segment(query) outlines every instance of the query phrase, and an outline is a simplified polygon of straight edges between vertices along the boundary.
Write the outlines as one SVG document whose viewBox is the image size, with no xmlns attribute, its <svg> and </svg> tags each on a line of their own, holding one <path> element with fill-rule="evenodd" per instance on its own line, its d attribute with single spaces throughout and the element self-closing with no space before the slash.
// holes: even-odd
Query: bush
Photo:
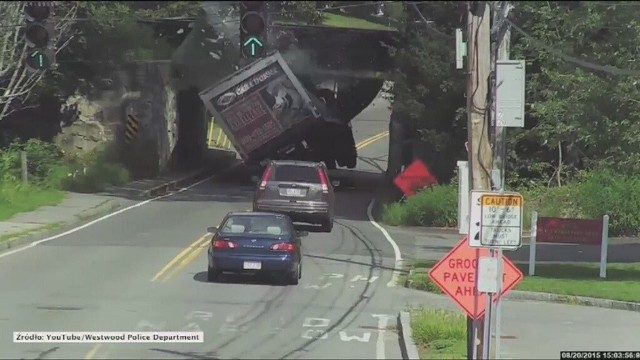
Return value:
<svg viewBox="0 0 640 360">
<path fill-rule="evenodd" d="M 76 169 L 72 176 L 67 178 L 64 184 L 65 189 L 76 192 L 87 193 L 92 193 L 104 191 L 108 186 L 115 185 L 122 185 L 130 181 L 129 171 L 119 164 L 112 164 L 96 162 L 88 167 L 81 169 L 83 170 Z"/>
<path fill-rule="evenodd" d="M 394 226 L 401 225 L 426 226 L 439 227 L 455 227 L 457 223 L 457 203 L 458 199 L 457 190 L 457 185 L 453 184 L 447 185 L 436 185 L 425 189 L 401 203 L 395 203 L 384 206 L 382 218 L 384 222 Z"/>
<path fill-rule="evenodd" d="M 608 170 L 597 170 L 582 174 L 579 185 L 574 193 L 577 203 L 586 218 L 599 218 L 606 214 L 610 216 L 610 234 L 615 235 L 636 235 L 640 233 L 640 182 L 638 178 L 628 176 Z"/>
<path fill-rule="evenodd" d="M 130 181 L 131 177 L 129 171 L 123 166 L 117 162 L 117 154 L 113 147 L 107 146 L 98 148 L 95 151 L 75 160 L 72 167 L 72 174 L 64 183 L 65 189 L 76 192 L 89 193 L 104 191 L 109 185 L 122 185 Z"/>
<path fill-rule="evenodd" d="M 532 186 L 518 191 L 523 194 L 525 202 L 523 225 L 525 230 L 530 229 L 531 211 L 536 210 L 539 216 L 552 217 L 596 219 L 606 214 L 610 216 L 610 226 L 609 231 L 612 236 L 640 234 L 640 179 L 628 176 L 606 169 L 599 169 L 581 173 L 575 181 L 560 187 L 550 187 L 542 185 Z M 432 186 L 401 203 L 386 204 L 383 209 L 382 220 L 389 225 L 412 225 L 442 227 L 457 227 L 457 184 Z"/>
<path fill-rule="evenodd" d="M 15 141 L 7 148 L 0 152 L 0 171 L 2 174 L 2 180 L 12 182 L 20 180 L 22 176 L 21 155 L 21 151 L 26 151 L 28 162 L 28 178 L 31 183 L 45 184 L 51 171 L 60 165 L 63 161 L 63 156 L 61 151 L 54 144 L 48 143 L 35 139 L 31 139 L 25 142 Z"/>
</svg>

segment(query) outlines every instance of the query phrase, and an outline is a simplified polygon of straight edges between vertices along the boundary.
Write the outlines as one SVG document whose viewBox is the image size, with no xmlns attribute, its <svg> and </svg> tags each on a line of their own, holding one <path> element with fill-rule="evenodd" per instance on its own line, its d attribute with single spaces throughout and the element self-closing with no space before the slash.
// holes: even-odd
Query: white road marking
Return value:
<svg viewBox="0 0 640 360">
<path fill-rule="evenodd" d="M 376 360 L 384 360 L 386 356 L 385 352 L 385 340 L 386 330 L 388 326 L 389 320 L 393 318 L 393 316 L 386 314 L 372 314 L 373 317 L 378 319 L 378 335 L 376 343 Z"/>
<path fill-rule="evenodd" d="M 380 231 L 392 247 L 395 255 L 395 270 L 393 271 L 392 278 L 387 284 L 388 287 L 394 287 L 398 280 L 399 275 L 402 268 L 403 261 L 399 247 L 397 244 L 386 230 L 374 220 L 372 213 L 372 209 L 376 199 L 372 199 L 367 208 L 367 216 L 370 223 Z"/>
<path fill-rule="evenodd" d="M 331 278 L 335 279 L 344 278 L 344 274 L 336 273 L 331 273 L 329 274 L 325 274 L 321 277 Z"/>
<path fill-rule="evenodd" d="M 193 320 L 191 319 L 197 318 L 204 321 L 208 321 L 213 317 L 213 313 L 204 311 L 192 311 L 192 312 L 188 314 L 185 318 L 187 320 Z"/>
<path fill-rule="evenodd" d="M 309 339 L 320 339 L 324 340 L 328 338 L 328 335 L 326 331 L 319 329 L 308 329 L 302 334 L 302 338 Z"/>
<path fill-rule="evenodd" d="M 323 340 L 328 338 L 328 333 L 323 329 L 316 329 L 319 328 L 324 328 L 328 327 L 330 323 L 330 319 L 322 318 L 317 318 L 307 317 L 304 321 L 302 326 L 312 329 L 308 329 L 302 333 L 302 338 L 309 339 L 323 339 Z"/>
<path fill-rule="evenodd" d="M 311 318 L 307 317 L 304 322 L 302 326 L 305 327 L 328 327 L 330 323 L 330 319 L 322 318 Z"/>
<path fill-rule="evenodd" d="M 327 283 L 323 285 L 307 285 L 306 284 L 305 289 L 316 289 L 318 290 L 325 289 L 331 286 L 333 284 L 331 283 Z"/>
<path fill-rule="evenodd" d="M 195 187 L 220 175 L 221 174 L 216 174 L 199 181 L 187 187 L 178 190 L 174 192 L 143 201 L 111 213 L 89 222 L 85 224 L 56 235 L 37 241 L 16 249 L 0 254 L 0 258 L 14 254 L 34 247 L 40 244 L 47 242 L 69 235 L 105 220 L 128 211 L 145 205 L 157 200 L 172 196 L 188 190 Z"/>
<path fill-rule="evenodd" d="M 347 335 L 346 331 L 341 331 L 339 332 L 340 340 L 344 342 L 348 342 L 354 340 L 355 340 L 366 343 L 370 341 L 371 336 L 371 332 L 364 332 L 362 336 L 355 335 L 351 336 Z"/>
<path fill-rule="evenodd" d="M 202 330 L 198 324 L 194 322 L 191 322 L 181 329 L 179 330 L 182 331 L 202 331 Z"/>
<path fill-rule="evenodd" d="M 370 278 L 360 275 L 356 275 L 350 280 L 351 282 L 360 281 L 367 281 L 370 283 L 372 283 L 376 281 L 379 277 L 380 276 L 371 276 Z"/>
<path fill-rule="evenodd" d="M 164 329 L 166 322 L 158 323 L 154 323 L 147 320 L 140 320 L 137 325 L 137 327 L 136 327 L 138 331 L 160 331 Z"/>
</svg>

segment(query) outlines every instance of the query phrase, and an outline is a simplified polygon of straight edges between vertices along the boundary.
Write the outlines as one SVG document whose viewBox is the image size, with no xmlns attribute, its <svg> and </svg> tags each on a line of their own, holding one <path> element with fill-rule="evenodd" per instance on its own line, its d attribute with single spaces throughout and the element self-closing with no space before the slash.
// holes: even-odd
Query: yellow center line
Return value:
<svg viewBox="0 0 640 360">
<path fill-rule="evenodd" d="M 155 281 L 165 275 L 162 281 L 164 282 L 169 280 L 198 257 L 203 250 L 208 247 L 207 241 L 212 234 L 205 234 L 194 242 L 175 257 L 161 270 L 157 273 L 151 281 Z M 360 142 L 356 145 L 356 149 L 361 149 L 389 135 L 389 131 L 384 131 L 384 132 L 374 135 Z"/>
<path fill-rule="evenodd" d="M 198 256 L 203 250 L 209 246 L 209 244 L 205 242 L 205 243 L 195 249 L 187 256 L 163 279 L 163 282 L 167 281 L 173 277 L 177 273 L 189 264 L 198 257 Z"/>
<path fill-rule="evenodd" d="M 155 281 L 165 274 L 169 269 L 180 261 L 184 257 L 190 252 L 195 249 L 197 249 L 202 242 L 206 242 L 208 235 L 207 233 L 199 238 L 182 251 L 175 257 L 167 263 L 165 267 L 164 267 L 155 275 L 151 281 Z"/>
<path fill-rule="evenodd" d="M 386 131 L 379 134 L 373 136 L 362 141 L 356 145 L 356 149 L 359 150 L 389 135 L 389 131 Z"/>
<path fill-rule="evenodd" d="M 100 343 L 96 343 L 91 349 L 85 356 L 84 358 L 85 360 L 94 359 L 97 353 L 102 346 L 104 344 Z"/>
</svg>

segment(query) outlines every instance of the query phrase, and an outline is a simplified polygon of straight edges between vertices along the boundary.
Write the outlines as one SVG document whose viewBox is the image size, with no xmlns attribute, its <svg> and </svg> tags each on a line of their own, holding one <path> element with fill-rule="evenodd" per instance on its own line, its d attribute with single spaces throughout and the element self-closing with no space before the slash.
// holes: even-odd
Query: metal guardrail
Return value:
<svg viewBox="0 0 640 360">
<path fill-rule="evenodd" d="M 210 119 L 208 130 L 207 139 L 208 149 L 219 149 L 229 151 L 235 151 L 231 142 L 223 131 L 220 127 L 216 127 L 215 122 L 213 118 Z"/>
</svg>

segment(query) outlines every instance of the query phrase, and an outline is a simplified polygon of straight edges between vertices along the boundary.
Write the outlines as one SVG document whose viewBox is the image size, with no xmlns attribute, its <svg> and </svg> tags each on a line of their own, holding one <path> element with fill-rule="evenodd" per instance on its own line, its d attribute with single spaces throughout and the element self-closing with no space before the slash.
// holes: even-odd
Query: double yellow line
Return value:
<svg viewBox="0 0 640 360">
<path fill-rule="evenodd" d="M 167 263 L 152 279 L 153 282 L 159 281 L 166 282 L 178 273 L 182 269 L 189 265 L 192 261 L 196 259 L 201 252 L 208 247 L 208 240 L 210 240 L 211 234 L 205 234 L 189 245 L 186 249 L 182 250 L 179 254 Z M 356 149 L 359 150 L 389 135 L 389 131 L 385 131 L 363 140 L 356 145 Z"/>
<path fill-rule="evenodd" d="M 357 144 L 356 145 L 356 150 L 360 150 L 365 147 L 370 145 L 375 142 L 389 135 L 389 131 L 384 131 L 384 132 L 377 134 L 362 141 Z"/>
<path fill-rule="evenodd" d="M 170 279 L 182 269 L 194 260 L 208 246 L 208 242 L 213 234 L 206 233 L 197 239 L 166 264 L 152 279 L 153 282 L 160 280 L 164 282 Z"/>
</svg>

